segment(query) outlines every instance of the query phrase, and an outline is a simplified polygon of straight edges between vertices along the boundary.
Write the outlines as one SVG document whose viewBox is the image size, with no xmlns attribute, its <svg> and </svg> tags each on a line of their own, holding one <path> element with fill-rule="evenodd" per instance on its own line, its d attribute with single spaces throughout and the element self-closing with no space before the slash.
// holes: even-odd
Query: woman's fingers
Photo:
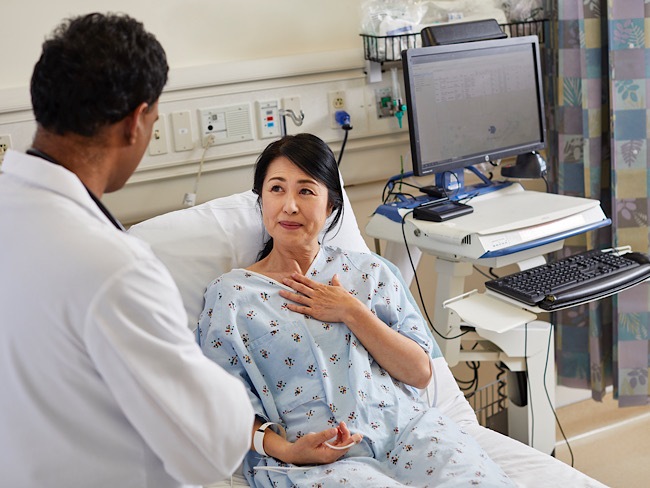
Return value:
<svg viewBox="0 0 650 488">
<path fill-rule="evenodd" d="M 282 297 L 293 301 L 297 303 L 304 304 L 308 304 L 310 299 L 309 297 L 302 294 L 290 292 L 286 290 L 280 290 L 279 293 Z"/>
<path fill-rule="evenodd" d="M 305 295 L 309 295 L 310 292 L 314 290 L 315 287 L 300 282 L 292 278 L 284 278 L 283 283 L 296 291 Z M 300 276 L 299 274 L 294 276 Z"/>
</svg>

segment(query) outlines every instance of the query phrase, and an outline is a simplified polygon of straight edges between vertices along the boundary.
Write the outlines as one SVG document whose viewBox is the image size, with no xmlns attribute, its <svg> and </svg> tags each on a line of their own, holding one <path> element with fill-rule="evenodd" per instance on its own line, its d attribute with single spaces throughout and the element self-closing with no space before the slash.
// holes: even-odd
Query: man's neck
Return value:
<svg viewBox="0 0 650 488">
<path fill-rule="evenodd" d="M 88 139 L 81 136 L 70 135 L 62 136 L 51 133 L 39 127 L 35 136 L 32 147 L 48 156 L 67 169 L 75 174 L 82 182 L 97 198 L 101 198 L 105 191 L 107 182 L 104 160 L 105 156 L 100 149 L 93 146 Z"/>
</svg>

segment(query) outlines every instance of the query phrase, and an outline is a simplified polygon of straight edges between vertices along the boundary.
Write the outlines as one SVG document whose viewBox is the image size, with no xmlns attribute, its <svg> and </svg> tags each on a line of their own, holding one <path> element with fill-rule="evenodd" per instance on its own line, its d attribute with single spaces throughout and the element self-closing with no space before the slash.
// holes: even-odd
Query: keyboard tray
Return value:
<svg viewBox="0 0 650 488">
<path fill-rule="evenodd" d="M 650 258 L 643 253 L 633 252 L 623 254 L 607 251 L 588 251 L 554 261 L 534 268 L 486 282 L 486 288 L 498 294 L 504 295 L 531 306 L 535 306 L 546 311 L 553 311 L 588 302 L 614 294 L 640 283 L 650 278 Z"/>
</svg>

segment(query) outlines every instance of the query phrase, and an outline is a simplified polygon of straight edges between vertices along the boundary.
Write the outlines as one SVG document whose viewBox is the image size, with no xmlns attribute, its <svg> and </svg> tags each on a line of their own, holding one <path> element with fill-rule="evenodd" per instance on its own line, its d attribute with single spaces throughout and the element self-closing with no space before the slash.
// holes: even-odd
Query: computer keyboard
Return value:
<svg viewBox="0 0 650 488">
<path fill-rule="evenodd" d="M 539 307 L 543 310 L 551 311 L 586 302 L 618 292 L 650 278 L 650 258 L 643 253 L 635 252 L 620 254 L 614 251 L 593 250 L 584 252 L 523 271 L 486 282 L 485 284 L 488 289 L 527 304 Z"/>
</svg>

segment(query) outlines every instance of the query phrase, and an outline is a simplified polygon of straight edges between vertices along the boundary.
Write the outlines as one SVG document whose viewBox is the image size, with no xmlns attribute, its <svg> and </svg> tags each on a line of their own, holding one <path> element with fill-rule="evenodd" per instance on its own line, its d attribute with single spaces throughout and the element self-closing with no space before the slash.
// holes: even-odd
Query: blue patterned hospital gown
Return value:
<svg viewBox="0 0 650 488">
<path fill-rule="evenodd" d="M 286 428 L 287 438 L 292 441 L 307 433 L 320 431 L 345 421 L 351 432 L 363 434 L 363 440 L 337 462 L 308 468 L 285 465 L 272 457 L 264 458 L 252 451 L 246 457 L 243 473 L 253 487 L 325 487 L 347 485 L 353 487 L 399 487 L 513 486 L 501 469 L 491 461 L 472 437 L 420 398 L 421 391 L 392 379 L 374 360 L 350 330 L 343 323 L 326 323 L 288 310 L 278 291 L 286 286 L 262 275 L 242 269 L 235 269 L 211 283 L 206 293 L 206 305 L 199 322 L 200 341 L 206 355 L 244 381 L 257 414 Z M 343 286 L 366 305 L 390 327 L 415 341 L 429 353 L 435 346 L 418 311 L 408 301 L 400 281 L 378 257 L 323 246 L 306 275 L 318 282 L 331 284 L 331 277 L 337 272 Z"/>
</svg>

